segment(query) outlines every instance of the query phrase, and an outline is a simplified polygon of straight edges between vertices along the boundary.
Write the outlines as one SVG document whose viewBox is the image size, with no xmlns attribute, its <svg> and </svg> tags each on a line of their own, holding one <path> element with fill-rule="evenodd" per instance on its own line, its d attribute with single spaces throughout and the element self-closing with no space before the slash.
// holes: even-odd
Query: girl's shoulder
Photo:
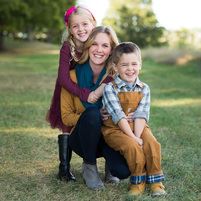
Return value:
<svg viewBox="0 0 201 201">
<path fill-rule="evenodd" d="M 70 52 L 70 43 L 68 41 L 64 41 L 62 44 L 61 49 L 68 49 Z"/>
<path fill-rule="evenodd" d="M 71 51 L 70 44 L 66 41 L 64 42 L 63 43 L 60 50 L 60 55 L 62 55 L 68 58 L 69 58 L 70 62 L 72 59 Z"/>
</svg>

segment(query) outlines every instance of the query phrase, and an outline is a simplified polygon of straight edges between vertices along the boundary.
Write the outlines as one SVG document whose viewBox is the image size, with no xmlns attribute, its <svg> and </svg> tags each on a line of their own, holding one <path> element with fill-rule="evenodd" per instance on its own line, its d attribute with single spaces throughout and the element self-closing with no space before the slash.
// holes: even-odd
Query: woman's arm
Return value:
<svg viewBox="0 0 201 201">
<path fill-rule="evenodd" d="M 63 88 L 61 90 L 61 116 L 63 124 L 67 126 L 75 126 L 80 116 L 80 114 L 77 114 L 75 111 L 75 107 L 73 101 L 73 97 L 68 91 Z"/>
<path fill-rule="evenodd" d="M 70 79 L 70 69 L 72 69 L 70 62 L 72 58 L 70 51 L 70 48 L 67 42 L 64 42 L 62 47 L 60 51 L 59 67 L 58 72 L 58 78 L 59 84 L 71 93 L 78 97 L 83 101 L 87 101 L 90 91 L 90 90 L 85 88 L 81 88 L 74 82 Z"/>
</svg>

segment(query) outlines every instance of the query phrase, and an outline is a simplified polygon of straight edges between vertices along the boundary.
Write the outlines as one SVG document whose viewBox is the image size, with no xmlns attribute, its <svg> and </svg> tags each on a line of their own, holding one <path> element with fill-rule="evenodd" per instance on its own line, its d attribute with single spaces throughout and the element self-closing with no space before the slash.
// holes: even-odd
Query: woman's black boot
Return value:
<svg viewBox="0 0 201 201">
<path fill-rule="evenodd" d="M 72 154 L 72 152 L 71 148 L 70 148 L 68 143 L 69 139 L 69 135 L 64 134 L 58 135 L 59 154 L 59 159 L 60 161 L 58 177 L 60 180 L 69 181 L 74 181 L 76 180 L 74 175 L 70 172 L 70 162 Z"/>
</svg>

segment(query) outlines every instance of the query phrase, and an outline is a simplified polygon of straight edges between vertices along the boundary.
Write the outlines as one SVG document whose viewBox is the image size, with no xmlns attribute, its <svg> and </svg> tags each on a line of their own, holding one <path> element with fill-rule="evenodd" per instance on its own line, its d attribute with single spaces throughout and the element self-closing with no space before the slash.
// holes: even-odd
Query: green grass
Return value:
<svg viewBox="0 0 201 201">
<path fill-rule="evenodd" d="M 77 179 L 77 183 L 67 183 L 61 182 L 56 179 L 56 175 L 58 170 L 58 157 L 57 136 L 60 131 L 50 129 L 48 125 L 45 121 L 45 115 L 49 106 L 54 87 L 57 72 L 58 60 L 58 54 L 54 54 L 49 50 L 56 50 L 55 46 L 44 46 L 37 42 L 37 45 L 25 46 L 21 49 L 20 44 L 11 52 L 0 54 L 0 171 L 0 201 L 14 200 L 25 201 L 29 200 L 38 201 L 42 200 L 89 201 L 132 200 L 127 195 L 128 180 L 124 180 L 117 186 L 106 184 L 106 189 L 101 191 L 91 191 L 85 187 L 81 174 L 81 165 L 82 161 L 80 157 L 74 154 L 71 164 Z M 162 64 L 158 64 L 150 60 L 144 61 L 141 79 L 150 85 L 152 93 L 152 103 L 150 123 L 153 132 L 160 142 L 162 147 L 163 169 L 166 176 L 165 184 L 168 195 L 165 197 L 155 199 L 162 201 L 196 201 L 201 200 L 201 111 L 201 67 L 195 63 L 191 63 L 181 66 Z M 104 159 L 97 159 L 101 177 L 105 177 L 103 169 L 104 163 Z M 153 200 L 147 191 L 143 196 L 134 199 L 146 201 Z"/>
</svg>

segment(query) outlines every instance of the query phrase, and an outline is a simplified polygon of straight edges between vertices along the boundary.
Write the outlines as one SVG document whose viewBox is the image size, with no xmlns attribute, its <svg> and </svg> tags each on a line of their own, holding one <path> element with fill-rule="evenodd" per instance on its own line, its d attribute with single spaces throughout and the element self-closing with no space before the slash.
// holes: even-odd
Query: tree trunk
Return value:
<svg viewBox="0 0 201 201">
<path fill-rule="evenodd" d="M 4 38 L 3 33 L 4 32 L 0 31 L 0 51 L 1 51 L 5 50 L 4 43 Z"/>
</svg>

